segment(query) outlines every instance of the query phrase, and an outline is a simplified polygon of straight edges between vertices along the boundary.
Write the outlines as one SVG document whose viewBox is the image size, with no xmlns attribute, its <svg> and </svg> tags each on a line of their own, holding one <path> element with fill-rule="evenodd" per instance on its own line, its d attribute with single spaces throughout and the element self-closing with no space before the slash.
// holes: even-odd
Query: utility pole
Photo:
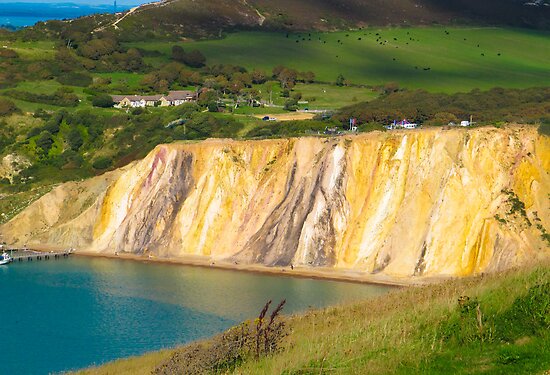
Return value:
<svg viewBox="0 0 550 375">
<path fill-rule="evenodd" d="M 114 13 L 117 13 L 117 0 L 114 0 Z"/>
</svg>

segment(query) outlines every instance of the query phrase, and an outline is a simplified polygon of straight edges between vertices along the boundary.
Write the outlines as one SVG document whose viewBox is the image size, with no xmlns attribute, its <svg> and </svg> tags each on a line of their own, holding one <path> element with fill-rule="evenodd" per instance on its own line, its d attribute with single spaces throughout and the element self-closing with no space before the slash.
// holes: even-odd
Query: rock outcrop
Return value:
<svg viewBox="0 0 550 375">
<path fill-rule="evenodd" d="M 530 127 L 403 131 L 330 138 L 306 138 L 252 141 L 210 140 L 193 144 L 159 145 L 143 160 L 118 171 L 81 183 L 64 184 L 40 199 L 0 229 L 6 240 L 26 244 L 38 243 L 78 248 L 99 252 L 127 252 L 167 257 L 194 255 L 274 266 L 296 265 L 333 267 L 401 277 L 426 276 L 458 276 L 502 270 L 550 254 L 550 138 L 540 135 Z"/>
</svg>

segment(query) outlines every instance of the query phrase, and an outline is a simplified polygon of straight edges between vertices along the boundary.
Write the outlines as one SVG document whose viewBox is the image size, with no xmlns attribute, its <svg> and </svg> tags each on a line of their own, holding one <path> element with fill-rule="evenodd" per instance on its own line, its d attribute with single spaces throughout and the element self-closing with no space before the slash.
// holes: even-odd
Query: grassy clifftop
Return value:
<svg viewBox="0 0 550 375">
<path fill-rule="evenodd" d="M 158 37 L 171 39 L 184 36 L 197 38 L 219 36 L 222 31 L 250 29 L 298 31 L 311 30 L 339 30 L 367 26 L 406 26 L 439 24 L 452 25 L 492 25 L 548 29 L 550 25 L 549 21 L 550 7 L 544 5 L 546 0 L 539 4 L 527 5 L 522 1 L 510 0 L 492 0 L 488 1 L 462 0 L 445 1 L 429 0 L 393 0 L 389 1 L 377 0 L 364 1 L 356 0 L 307 0 L 303 1 L 281 0 L 277 1 L 261 0 L 243 0 L 239 1 L 219 0 L 196 1 L 192 0 L 167 0 L 142 6 L 125 16 L 97 15 L 81 18 L 70 23 L 55 21 L 33 28 L 37 31 L 66 34 L 72 32 L 88 32 L 92 30 L 114 32 L 124 39 L 143 40 Z"/>
<path fill-rule="evenodd" d="M 382 297 L 353 305 L 336 307 L 310 312 L 287 319 L 288 333 L 278 353 L 258 359 L 246 357 L 211 368 L 211 373 L 275 374 L 362 373 L 447 373 L 542 374 L 550 368 L 550 269 L 548 263 L 534 267 L 511 271 L 502 274 L 448 282 L 428 287 L 403 289 Z M 173 365 L 178 353 L 193 351 L 198 359 L 209 358 L 203 353 L 214 347 L 220 338 L 216 337 L 206 342 L 190 345 L 183 348 L 154 353 L 141 357 L 118 361 L 101 367 L 85 370 L 81 374 L 150 373 L 161 365 Z M 192 363 L 179 364 L 179 372 L 183 373 Z"/>
</svg>

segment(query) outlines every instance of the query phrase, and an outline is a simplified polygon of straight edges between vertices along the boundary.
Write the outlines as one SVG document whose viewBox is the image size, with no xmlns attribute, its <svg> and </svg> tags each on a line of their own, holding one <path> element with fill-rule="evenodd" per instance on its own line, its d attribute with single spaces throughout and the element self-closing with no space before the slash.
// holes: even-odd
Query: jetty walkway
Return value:
<svg viewBox="0 0 550 375">
<path fill-rule="evenodd" d="M 56 252 L 44 252 L 36 251 L 28 249 L 8 249 L 4 251 L 9 253 L 12 259 L 12 263 L 16 262 L 31 261 L 37 261 L 55 259 L 67 258 L 73 253 L 72 249 L 64 251 Z"/>
</svg>

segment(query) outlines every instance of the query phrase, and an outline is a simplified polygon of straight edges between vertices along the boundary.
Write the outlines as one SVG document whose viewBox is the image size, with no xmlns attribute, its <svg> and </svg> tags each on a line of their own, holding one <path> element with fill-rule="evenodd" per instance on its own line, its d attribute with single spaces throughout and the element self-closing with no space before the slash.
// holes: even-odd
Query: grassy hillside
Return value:
<svg viewBox="0 0 550 375">
<path fill-rule="evenodd" d="M 396 81 L 401 87 L 426 89 L 430 91 L 447 92 L 468 91 L 475 88 L 484 89 L 495 87 L 523 87 L 544 86 L 550 84 L 550 71 L 547 66 L 550 59 L 550 33 L 513 29 L 485 28 L 455 28 L 429 27 L 425 28 L 398 28 L 368 29 L 352 32 L 287 34 L 283 33 L 245 32 L 230 34 L 224 39 L 184 43 L 180 45 L 187 50 L 198 49 L 206 56 L 208 64 L 231 64 L 270 71 L 276 65 L 284 65 L 303 71 L 313 71 L 319 81 L 334 82 L 339 74 L 343 74 L 346 79 L 355 84 L 380 85 Z M 159 51 L 164 55 L 145 59 L 148 63 L 159 65 L 165 62 L 174 43 L 141 42 L 128 44 L 128 47 L 136 47 L 151 51 Z"/>
<path fill-rule="evenodd" d="M 550 269 L 547 263 L 534 268 L 510 271 L 499 275 L 481 276 L 473 279 L 450 281 L 427 287 L 404 289 L 376 299 L 356 304 L 313 311 L 287 319 L 287 335 L 278 352 L 258 359 L 247 357 L 231 362 L 218 363 L 218 373 L 267 374 L 315 374 L 328 372 L 345 374 L 418 373 L 443 374 L 447 373 L 466 374 L 480 373 L 503 374 L 544 374 L 550 367 Z M 122 360 L 97 368 L 85 370 L 80 374 L 148 374 L 161 364 L 183 374 L 193 360 L 211 358 L 203 352 L 216 347 L 220 336 L 205 342 L 190 345 L 181 349 L 168 350 L 140 357 Z M 191 352 L 195 354 L 186 363 L 176 362 L 183 354 Z"/>
<path fill-rule="evenodd" d="M 145 5 L 117 22 L 117 17 L 112 15 L 96 15 L 82 18 L 70 23 L 56 21 L 40 25 L 24 33 L 30 34 L 47 33 L 60 35 L 97 30 L 112 32 L 128 40 L 143 40 L 152 38 L 199 37 L 208 37 L 217 36 L 223 31 L 250 29 L 299 31 L 308 30 L 340 30 L 354 28 L 361 26 L 402 26 L 444 24 L 495 25 L 548 29 L 550 25 L 550 7 L 544 5 L 544 1 L 538 6 L 529 6 L 518 0 L 492 0 L 480 2 L 475 0 L 455 0 L 449 1 L 427 0 L 372 0 L 368 1 L 354 0 L 305 0 L 301 1 L 285 0 L 274 1 L 266 0 L 249 0 L 245 1 L 217 0 L 198 1 L 190 0 L 169 0 L 159 3 Z"/>
</svg>

